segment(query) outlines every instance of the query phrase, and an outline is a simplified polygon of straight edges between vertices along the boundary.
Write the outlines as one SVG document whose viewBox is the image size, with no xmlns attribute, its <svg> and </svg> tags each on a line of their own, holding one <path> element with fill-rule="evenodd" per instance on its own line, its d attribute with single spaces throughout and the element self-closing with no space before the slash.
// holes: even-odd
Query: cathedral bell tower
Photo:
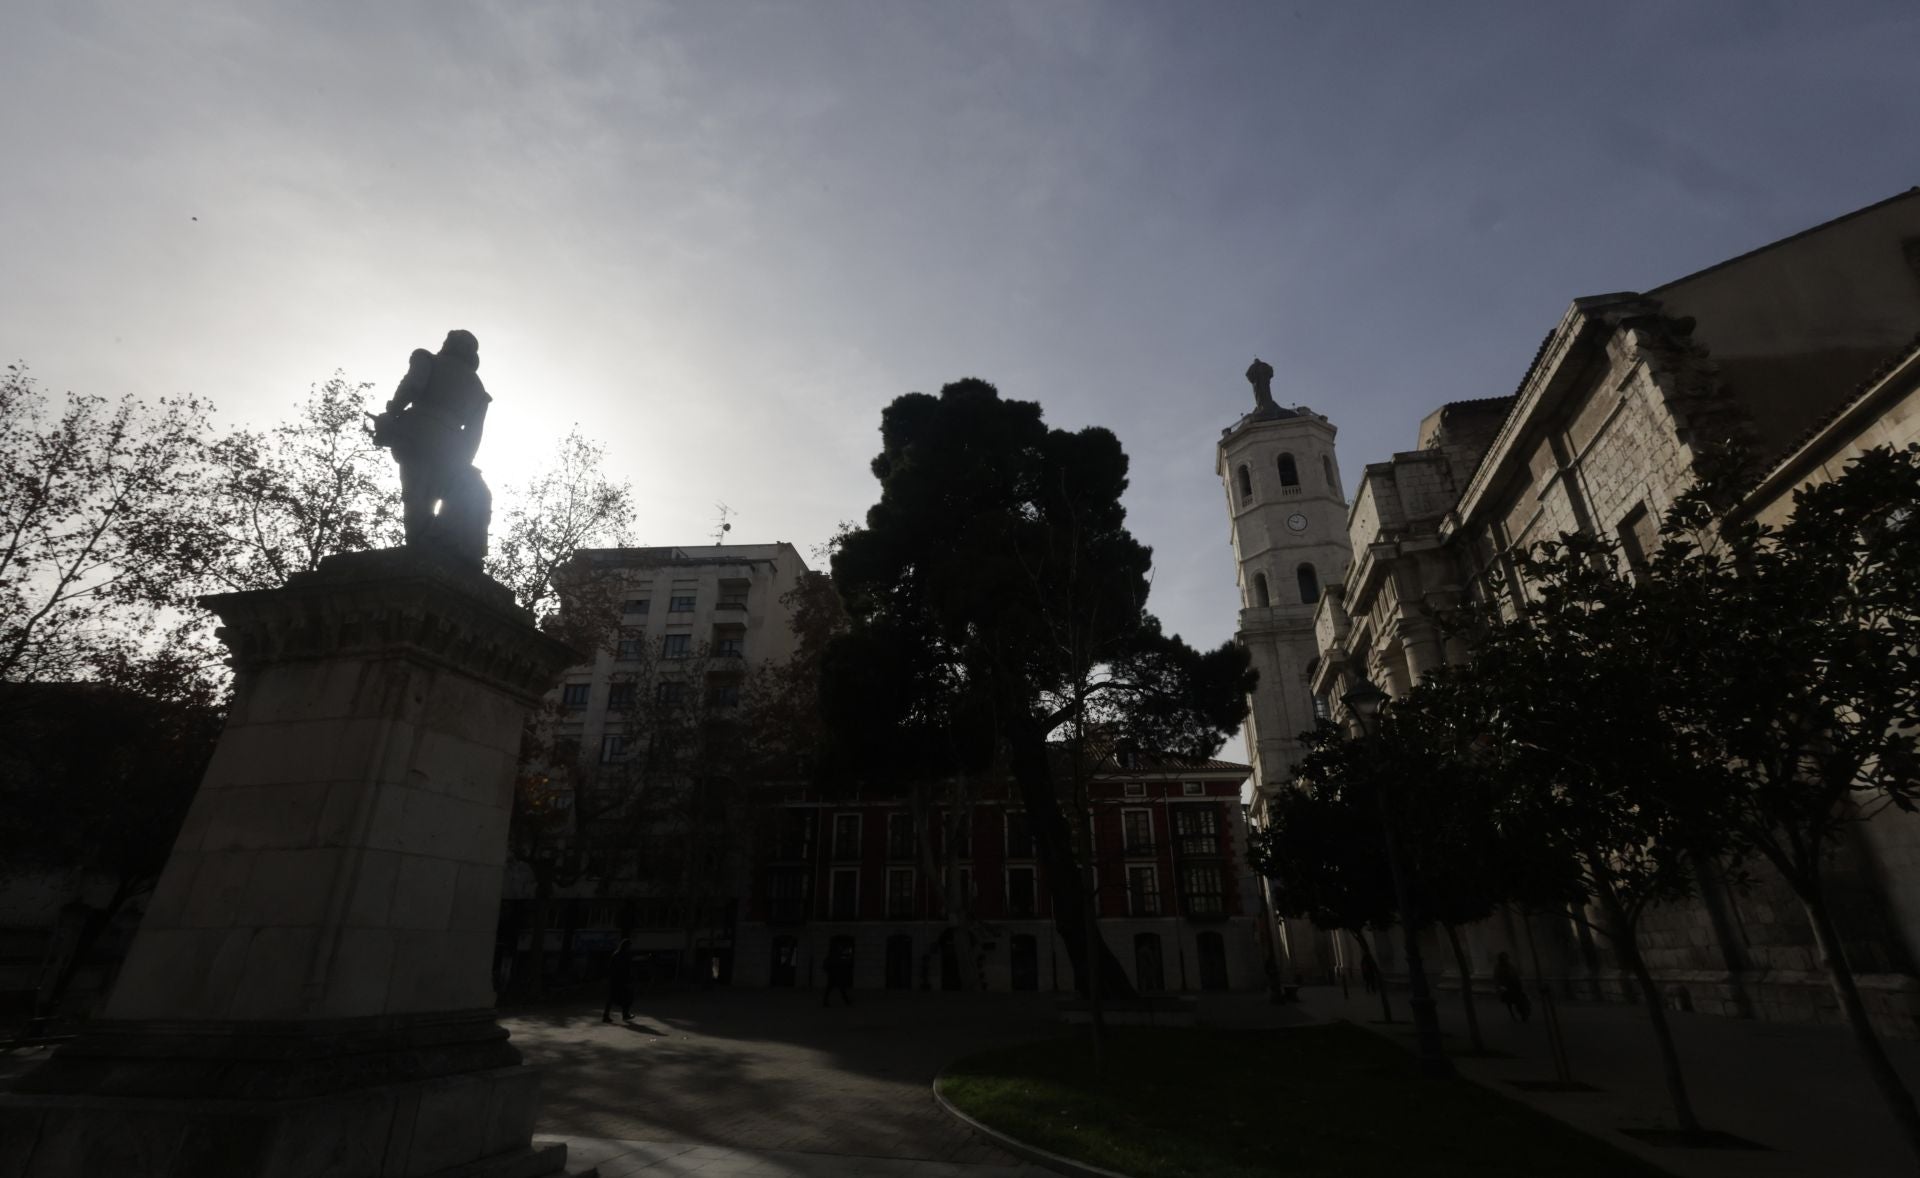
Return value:
<svg viewBox="0 0 1920 1178">
<path fill-rule="evenodd" d="M 1304 407 L 1284 408 L 1272 401 L 1272 367 L 1257 358 L 1247 372 L 1256 404 L 1254 410 L 1223 430 L 1217 449 L 1216 467 L 1226 493 L 1241 601 L 1238 638 L 1248 650 L 1259 681 L 1249 701 L 1247 744 L 1254 771 L 1253 820 L 1260 822 L 1266 797 L 1286 784 L 1302 751 L 1298 735 L 1316 726 L 1315 704 L 1308 685 L 1311 665 L 1318 655 L 1313 619 L 1325 587 L 1343 579 L 1351 554 L 1347 528 L 1347 512 L 1335 454 L 1335 428 L 1325 417 Z"/>
</svg>

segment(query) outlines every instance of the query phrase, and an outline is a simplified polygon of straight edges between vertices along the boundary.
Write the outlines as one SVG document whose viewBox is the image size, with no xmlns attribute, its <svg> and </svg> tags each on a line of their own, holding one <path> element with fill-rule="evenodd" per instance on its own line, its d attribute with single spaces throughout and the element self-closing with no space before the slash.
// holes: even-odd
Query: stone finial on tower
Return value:
<svg viewBox="0 0 1920 1178">
<path fill-rule="evenodd" d="M 1271 394 L 1271 383 L 1274 372 L 1273 367 L 1256 357 L 1246 372 L 1246 379 L 1252 384 L 1257 410 L 1273 407 L 1274 403 Z"/>
</svg>

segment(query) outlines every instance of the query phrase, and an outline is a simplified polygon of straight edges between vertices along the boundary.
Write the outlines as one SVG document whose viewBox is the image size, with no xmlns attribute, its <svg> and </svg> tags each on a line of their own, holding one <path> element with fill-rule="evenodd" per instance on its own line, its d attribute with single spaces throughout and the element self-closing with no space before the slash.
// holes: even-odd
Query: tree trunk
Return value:
<svg viewBox="0 0 1920 1178">
<path fill-rule="evenodd" d="M 545 935 L 548 927 L 550 914 L 549 910 L 553 887 L 551 879 L 536 869 L 536 894 L 534 902 L 529 955 L 529 975 L 526 993 L 533 998 L 539 998 L 544 992 Z"/>
<path fill-rule="evenodd" d="M 1122 967 L 1103 941 L 1088 942 L 1089 912 L 1084 891 L 1075 884 L 1085 876 L 1074 850 L 1073 835 L 1059 806 L 1043 739 L 1020 732 L 1010 742 L 1010 763 L 1051 890 L 1055 925 L 1074 969 L 1076 990 L 1084 996 L 1089 996 L 1089 956 L 1096 958 L 1100 974 L 1100 991 L 1108 996 L 1133 997 L 1135 992 Z"/>
<path fill-rule="evenodd" d="M 1460 973 L 1461 994 L 1466 1022 L 1475 1052 L 1483 1054 L 1486 1050 L 1473 998 L 1471 966 L 1466 954 L 1456 926 L 1449 924 L 1443 924 Z"/>
<path fill-rule="evenodd" d="M 1390 1023 L 1394 1021 L 1388 996 L 1384 975 L 1372 953 L 1366 937 L 1359 930 L 1350 930 L 1361 951 L 1363 965 L 1371 965 L 1382 1007 L 1383 1022 Z"/>
<path fill-rule="evenodd" d="M 1680 1131 L 1692 1139 L 1703 1136 L 1704 1132 L 1691 1105 L 1677 1049 L 1661 998 L 1650 972 L 1638 949 L 1633 926 L 1621 905 L 1602 888 L 1598 899 L 1606 913 L 1615 950 L 1639 986 L 1660 1051 L 1665 1082 Z"/>
<path fill-rule="evenodd" d="M 1914 1099 L 1889 1060 L 1868 1015 L 1823 894 L 1817 886 L 1803 888 L 1796 882 L 1795 889 L 1807 914 L 1831 984 L 1845 1014 L 1855 1043 L 1865 1060 L 1869 1075 L 1916 1156 L 1920 1158 L 1920 1110 L 1916 1110 Z"/>
<path fill-rule="evenodd" d="M 138 891 L 123 882 L 118 884 L 106 907 L 100 910 L 88 909 L 76 934 L 74 946 L 57 974 L 44 1002 L 45 1013 L 51 1015 L 57 1012 L 67 990 L 88 955 L 122 908 Z"/>
</svg>

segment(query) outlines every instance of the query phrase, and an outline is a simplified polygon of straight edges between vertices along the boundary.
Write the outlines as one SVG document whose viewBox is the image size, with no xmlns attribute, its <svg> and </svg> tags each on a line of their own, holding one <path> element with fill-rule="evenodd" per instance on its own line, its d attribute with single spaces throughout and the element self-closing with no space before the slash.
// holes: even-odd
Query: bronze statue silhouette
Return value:
<svg viewBox="0 0 1920 1178">
<path fill-rule="evenodd" d="M 1271 393 L 1271 383 L 1274 372 L 1273 367 L 1256 357 L 1246 372 L 1246 377 L 1253 386 L 1257 409 L 1267 408 L 1274 404 Z"/>
<path fill-rule="evenodd" d="M 373 438 L 375 445 L 391 449 L 399 466 L 406 543 L 409 548 L 437 549 L 477 568 L 485 555 L 492 497 L 473 461 L 480 443 L 490 398 L 478 376 L 478 339 L 466 330 L 450 331 L 437 355 L 418 348 L 411 354 L 408 371 L 384 411 L 374 418 Z"/>
</svg>

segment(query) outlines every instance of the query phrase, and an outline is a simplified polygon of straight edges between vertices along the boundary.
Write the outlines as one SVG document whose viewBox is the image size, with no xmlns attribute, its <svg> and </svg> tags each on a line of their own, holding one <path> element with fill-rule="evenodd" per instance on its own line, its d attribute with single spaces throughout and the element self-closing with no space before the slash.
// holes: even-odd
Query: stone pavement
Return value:
<svg viewBox="0 0 1920 1178">
<path fill-rule="evenodd" d="M 1064 1033 L 1053 1017 L 1053 995 L 856 992 L 853 1007 L 821 1008 L 818 991 L 717 991 L 642 996 L 634 1025 L 602 1024 L 598 996 L 502 1018 L 529 1062 L 546 1068 L 538 1130 L 543 1134 L 618 1143 L 670 1144 L 682 1153 L 624 1165 L 601 1174 L 687 1172 L 696 1145 L 746 1151 L 768 1168 L 756 1173 L 1040 1174 L 943 1113 L 931 1096 L 931 1080 L 953 1058 L 990 1045 Z M 873 1168 L 890 1159 L 987 1168 Z M 802 1169 L 807 1155 L 837 1155 L 842 1169 Z"/>
<path fill-rule="evenodd" d="M 592 1167 L 600 1178 L 628 1178 L 632 1176 L 696 1175 L 700 1178 L 1056 1178 L 1053 1172 L 1029 1165 L 996 1165 L 784 1151 L 748 1150 L 690 1143 L 667 1143 L 540 1135 L 538 1142 L 565 1142 L 569 1147 L 568 1172 L 578 1173 Z"/>
<path fill-rule="evenodd" d="M 1550 1080 L 1553 1076 L 1540 1004 L 1536 1001 L 1529 1024 L 1514 1023 L 1491 994 L 1477 994 L 1477 1006 L 1487 1046 L 1511 1058 L 1455 1058 L 1462 1074 L 1645 1158 L 1683 1178 L 1766 1178 L 1791 1175 L 1809 1178 L 1873 1178 L 1916 1170 L 1844 1027 L 1770 1023 L 1669 1012 L 1691 1099 L 1703 1125 L 1765 1146 L 1763 1150 L 1699 1149 L 1650 1145 L 1626 1135 L 1621 1129 L 1673 1125 L 1654 1042 L 1642 1006 L 1621 1004 L 1558 1003 L 1573 1076 L 1599 1091 L 1554 1093 L 1522 1090 L 1512 1082 Z M 1396 1026 L 1381 1027 L 1379 999 L 1355 989 L 1344 1001 L 1338 987 L 1310 987 L 1302 991 L 1303 1007 L 1316 1017 L 1347 1019 L 1411 1043 L 1405 992 L 1392 993 Z M 1438 1009 L 1450 1052 L 1470 1046 L 1458 992 L 1441 992 Z M 1889 1040 L 1886 1046 L 1910 1088 L 1920 1092 L 1920 1042 Z"/>
</svg>

